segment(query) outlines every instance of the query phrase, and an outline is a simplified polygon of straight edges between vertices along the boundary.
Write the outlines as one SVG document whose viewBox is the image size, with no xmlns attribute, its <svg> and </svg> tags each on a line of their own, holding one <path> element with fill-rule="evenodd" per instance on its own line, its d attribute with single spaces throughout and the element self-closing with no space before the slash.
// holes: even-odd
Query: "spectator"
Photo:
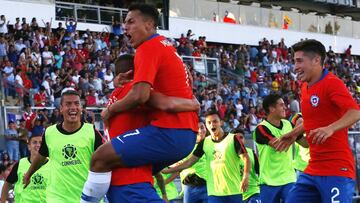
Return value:
<svg viewBox="0 0 360 203">
<path fill-rule="evenodd" d="M 8 23 L 6 20 L 5 16 L 3 15 L 1 15 L 0 18 L 0 35 L 3 35 L 8 33 L 7 23 Z"/>
<path fill-rule="evenodd" d="M 2 36 L 0 36 L 0 64 L 4 61 L 6 56 L 7 56 L 8 50 L 8 44 L 4 37 Z"/>
<path fill-rule="evenodd" d="M 258 124 L 258 119 L 255 113 L 256 113 L 256 111 L 255 107 L 251 107 L 250 110 L 250 112 L 248 116 L 247 121 L 249 128 L 250 132 L 252 133 L 255 129 Z"/>
<path fill-rule="evenodd" d="M 97 105 L 96 100 L 97 102 L 97 97 L 96 93 L 94 89 L 90 89 L 89 92 L 89 93 L 86 97 L 86 106 L 93 107 Z"/>
<path fill-rule="evenodd" d="M 114 88 L 113 80 L 114 78 L 113 73 L 111 69 L 109 68 L 107 68 L 106 73 L 104 76 L 104 80 L 105 86 L 106 84 L 109 89 L 111 92 Z"/>
<path fill-rule="evenodd" d="M 112 16 L 112 32 L 114 35 L 119 37 L 122 36 L 123 32 L 121 24 L 118 20 L 113 17 L 115 16 Z"/>
<path fill-rule="evenodd" d="M 61 116 L 60 112 L 58 108 L 55 108 L 53 111 L 52 115 L 51 116 L 50 121 L 51 125 L 57 124 L 62 122 L 63 121 L 62 114 Z"/>
<path fill-rule="evenodd" d="M 41 86 L 40 89 L 40 91 L 35 94 L 34 97 L 34 102 L 36 107 L 45 107 L 46 105 L 46 98 L 47 98 L 46 94 L 46 90 L 44 86 Z"/>
<path fill-rule="evenodd" d="M 44 127 L 43 123 L 48 121 L 44 119 L 47 119 L 47 117 L 43 116 L 43 112 L 41 111 L 39 112 L 38 112 L 36 117 L 35 118 L 34 120 L 33 118 L 32 125 L 32 130 L 31 132 L 32 136 L 36 136 L 43 135 L 43 134 L 45 131 L 45 125 Z"/>
<path fill-rule="evenodd" d="M 19 128 L 17 129 L 19 137 L 19 146 L 20 158 L 21 158 L 25 157 L 29 155 L 29 152 L 27 148 L 27 143 L 29 136 L 29 132 L 26 128 L 26 120 L 22 118 L 19 121 Z"/>
<path fill-rule="evenodd" d="M 77 21 L 76 20 L 74 21 L 71 17 L 69 20 L 69 16 L 67 19 L 66 17 L 66 23 L 65 21 L 66 29 L 67 33 L 71 35 L 73 35 L 75 33 L 77 25 Z"/>
<path fill-rule="evenodd" d="M 295 115 L 293 114 L 298 113 L 300 112 L 300 105 L 298 100 L 296 96 L 297 95 L 291 95 L 289 98 L 289 100 L 291 115 Z"/>
<path fill-rule="evenodd" d="M 17 31 L 17 30 L 21 30 L 22 28 L 20 21 L 20 18 L 18 17 L 14 20 L 16 21 L 14 25 L 14 29 Z"/>
<path fill-rule="evenodd" d="M 42 58 L 44 66 L 52 66 L 55 60 L 52 52 L 48 50 L 50 49 L 48 48 L 50 47 L 46 46 L 45 45 L 44 50 L 42 53 Z"/>
<path fill-rule="evenodd" d="M 5 166 L 7 167 L 13 163 L 13 162 L 10 157 L 8 152 L 6 151 L 1 154 L 2 155 L 1 158 L 1 163 Z"/>
<path fill-rule="evenodd" d="M 12 120 L 8 122 L 8 129 L 5 130 L 5 136 L 7 151 L 9 154 L 9 156 L 11 161 L 18 161 L 19 159 L 19 135 L 16 129 L 17 129 L 17 127 L 15 121 L 12 121 Z"/>
</svg>

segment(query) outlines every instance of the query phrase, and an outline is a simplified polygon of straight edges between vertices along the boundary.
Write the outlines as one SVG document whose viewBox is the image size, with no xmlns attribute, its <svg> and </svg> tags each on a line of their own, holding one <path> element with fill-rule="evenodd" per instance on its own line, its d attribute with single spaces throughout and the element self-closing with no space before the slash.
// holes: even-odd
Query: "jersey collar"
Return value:
<svg viewBox="0 0 360 203">
<path fill-rule="evenodd" d="M 150 40 L 160 35 L 157 33 L 156 33 L 147 38 L 147 40 Z"/>
<path fill-rule="evenodd" d="M 320 79 L 310 86 L 308 84 L 308 88 L 309 87 L 313 86 L 319 82 L 327 76 L 329 72 L 328 69 L 323 69 L 323 71 L 322 75 Z"/>
</svg>

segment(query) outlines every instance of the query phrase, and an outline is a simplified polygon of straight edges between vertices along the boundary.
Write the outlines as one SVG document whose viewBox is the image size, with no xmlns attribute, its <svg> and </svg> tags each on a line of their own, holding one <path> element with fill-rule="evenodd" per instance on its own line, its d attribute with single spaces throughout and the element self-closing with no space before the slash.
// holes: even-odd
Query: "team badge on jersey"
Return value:
<svg viewBox="0 0 360 203">
<path fill-rule="evenodd" d="M 319 104 L 320 100 L 318 96 L 316 95 L 312 95 L 310 99 L 310 102 L 313 107 L 317 107 Z"/>
</svg>

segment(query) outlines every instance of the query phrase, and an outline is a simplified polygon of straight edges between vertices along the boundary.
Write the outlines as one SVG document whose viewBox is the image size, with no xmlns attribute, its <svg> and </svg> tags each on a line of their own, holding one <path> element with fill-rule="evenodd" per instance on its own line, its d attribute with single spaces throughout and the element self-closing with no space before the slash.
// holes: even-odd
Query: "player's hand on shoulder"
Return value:
<svg viewBox="0 0 360 203">
<path fill-rule="evenodd" d="M 310 131 L 309 135 L 310 141 L 312 138 L 312 143 L 315 144 L 323 144 L 334 132 L 331 127 L 327 126 L 328 127 L 323 127 L 315 129 Z"/>
</svg>

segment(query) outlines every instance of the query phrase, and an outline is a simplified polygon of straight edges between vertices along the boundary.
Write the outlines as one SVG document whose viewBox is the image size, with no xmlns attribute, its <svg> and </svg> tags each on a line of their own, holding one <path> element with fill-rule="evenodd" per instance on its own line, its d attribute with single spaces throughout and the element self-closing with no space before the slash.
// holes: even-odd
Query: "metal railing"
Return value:
<svg viewBox="0 0 360 203">
<path fill-rule="evenodd" d="M 119 22 L 123 22 L 125 18 L 127 13 L 127 9 L 108 7 L 93 5 L 78 4 L 74 3 L 62 2 L 56 1 L 56 20 L 65 20 L 68 18 L 73 18 L 79 22 L 89 23 L 104 24 L 108 25 L 112 24 L 112 17 Z"/>
<path fill-rule="evenodd" d="M 124 8 L 119 8 L 102 6 L 94 5 L 83 4 L 55 1 L 56 10 L 56 20 L 64 20 L 64 21 L 68 18 L 72 18 L 79 22 L 110 25 L 112 24 L 112 17 L 121 24 L 127 16 L 128 10 Z M 160 11 L 158 26 L 159 29 L 168 29 L 166 23 L 167 22 L 166 17 L 163 12 Z"/>
<path fill-rule="evenodd" d="M 219 65 L 219 61 L 217 58 L 203 57 L 185 56 L 181 56 L 183 62 L 189 65 L 194 68 L 195 71 L 205 75 L 206 77 L 210 78 L 210 80 L 219 82 L 220 83 L 221 83 L 220 70 Z"/>
</svg>

